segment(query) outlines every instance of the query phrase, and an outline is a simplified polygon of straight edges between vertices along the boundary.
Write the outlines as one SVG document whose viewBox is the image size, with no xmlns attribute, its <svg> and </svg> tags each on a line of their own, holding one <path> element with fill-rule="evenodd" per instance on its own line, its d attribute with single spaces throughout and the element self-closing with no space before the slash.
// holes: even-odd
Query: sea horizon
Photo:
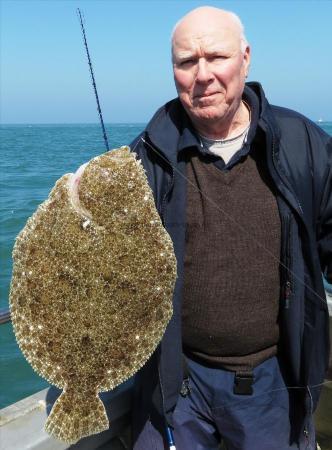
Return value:
<svg viewBox="0 0 332 450">
<path fill-rule="evenodd" d="M 0 126 L 44 126 L 44 125 L 49 126 L 57 125 L 64 126 L 87 125 L 99 125 L 100 127 L 100 122 L 95 122 L 10 122 L 6 123 L 4 122 L 0 122 Z M 146 125 L 149 121 L 121 122 L 105 122 L 104 120 L 104 125 Z M 319 124 L 332 123 L 332 118 L 327 120 L 323 119 L 316 119 L 316 120 L 308 118 L 313 122 Z"/>
<path fill-rule="evenodd" d="M 54 126 L 58 126 L 56 125 L 65 126 L 87 125 L 99 125 L 100 127 L 100 122 L 50 122 L 40 123 L 34 122 L 10 123 L 6 123 L 0 122 L 0 126 Z M 104 122 L 104 125 L 145 125 L 148 123 L 146 122 Z"/>
</svg>

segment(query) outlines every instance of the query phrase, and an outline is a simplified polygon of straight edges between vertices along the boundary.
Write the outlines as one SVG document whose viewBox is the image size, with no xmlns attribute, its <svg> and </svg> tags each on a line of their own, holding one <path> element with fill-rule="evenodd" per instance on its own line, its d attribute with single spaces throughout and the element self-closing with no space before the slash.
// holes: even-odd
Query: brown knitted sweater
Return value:
<svg viewBox="0 0 332 450">
<path fill-rule="evenodd" d="M 206 160 L 206 156 L 192 152 L 187 167 L 188 186 L 187 201 L 187 224 L 183 307 L 182 314 L 184 351 L 201 361 L 231 370 L 245 370 L 258 364 L 275 354 L 279 337 L 278 316 L 279 292 L 280 222 L 277 204 L 267 177 L 263 161 L 251 154 L 228 171 L 222 171 Z"/>
</svg>

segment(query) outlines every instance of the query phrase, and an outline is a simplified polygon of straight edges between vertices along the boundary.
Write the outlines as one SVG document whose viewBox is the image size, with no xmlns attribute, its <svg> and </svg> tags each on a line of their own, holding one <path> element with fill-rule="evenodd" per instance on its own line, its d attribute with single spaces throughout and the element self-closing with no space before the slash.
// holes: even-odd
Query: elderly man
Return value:
<svg viewBox="0 0 332 450">
<path fill-rule="evenodd" d="M 172 39 L 172 58 L 178 97 L 159 109 L 142 134 L 131 145 L 144 165 L 164 225 L 172 237 L 178 263 L 178 277 L 174 295 L 174 313 L 160 346 L 136 378 L 134 402 L 134 450 L 167 449 L 174 439 L 177 450 L 218 450 L 221 442 L 230 450 L 316 449 L 312 415 L 317 403 L 328 360 L 328 317 L 321 272 L 332 278 L 332 139 L 309 120 L 294 111 L 269 105 L 259 83 L 245 83 L 250 63 L 250 51 L 240 20 L 232 13 L 209 7 L 201 7 L 190 12 L 176 25 Z"/>
</svg>

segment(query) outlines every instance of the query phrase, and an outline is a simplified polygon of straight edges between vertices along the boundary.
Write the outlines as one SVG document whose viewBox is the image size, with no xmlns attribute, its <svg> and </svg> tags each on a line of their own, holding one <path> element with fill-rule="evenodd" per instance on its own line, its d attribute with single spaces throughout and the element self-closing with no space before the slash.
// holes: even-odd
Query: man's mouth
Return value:
<svg viewBox="0 0 332 450">
<path fill-rule="evenodd" d="M 210 97 L 216 94 L 218 94 L 218 92 L 205 92 L 207 93 L 203 93 L 195 95 L 194 98 L 201 99 Z"/>
</svg>

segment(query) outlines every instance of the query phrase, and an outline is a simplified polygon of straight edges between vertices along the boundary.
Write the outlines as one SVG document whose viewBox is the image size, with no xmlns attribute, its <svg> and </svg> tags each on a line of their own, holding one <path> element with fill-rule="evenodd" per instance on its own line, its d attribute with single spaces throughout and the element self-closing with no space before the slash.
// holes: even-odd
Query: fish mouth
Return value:
<svg viewBox="0 0 332 450">
<path fill-rule="evenodd" d="M 78 191 L 81 178 L 88 163 L 84 163 L 79 167 L 75 173 L 72 173 L 68 181 L 68 194 L 70 202 L 74 210 L 85 219 L 91 220 L 92 216 L 90 212 L 85 208 L 81 204 L 79 197 L 79 193 Z"/>
</svg>

